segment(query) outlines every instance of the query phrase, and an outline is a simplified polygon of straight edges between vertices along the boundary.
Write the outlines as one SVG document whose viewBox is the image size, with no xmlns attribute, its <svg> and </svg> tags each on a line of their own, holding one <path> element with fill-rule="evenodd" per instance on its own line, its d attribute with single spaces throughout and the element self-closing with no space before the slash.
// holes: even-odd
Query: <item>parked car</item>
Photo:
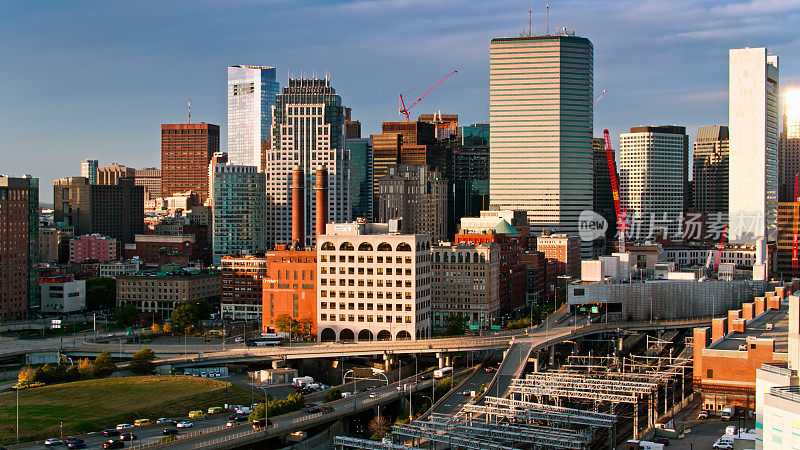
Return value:
<svg viewBox="0 0 800 450">
<path fill-rule="evenodd" d="M 702 420 L 704 420 L 708 418 L 709 416 L 709 412 L 705 410 L 701 410 L 698 415 L 697 418 L 697 419 Z"/>
<path fill-rule="evenodd" d="M 121 424 L 119 424 L 115 427 L 117 431 L 134 428 L 134 425 L 125 423 Z"/>
<path fill-rule="evenodd" d="M 103 449 L 113 449 L 124 448 L 125 446 L 124 442 L 119 440 L 107 440 L 109 441 L 103 443 L 102 446 Z"/>
<path fill-rule="evenodd" d="M 178 434 L 178 430 L 174 428 L 164 428 L 162 431 L 162 435 L 174 435 Z"/>
<path fill-rule="evenodd" d="M 61 440 L 56 438 L 45 439 L 44 444 L 46 446 L 60 446 L 64 444 L 65 443 Z"/>
<path fill-rule="evenodd" d="M 118 430 L 114 429 L 107 429 L 102 431 L 102 435 L 107 437 L 118 436 L 119 436 L 120 432 Z"/>
<path fill-rule="evenodd" d="M 178 422 L 176 425 L 177 428 L 189 428 L 193 427 L 193 423 L 192 422 L 184 421 L 180 421 L 182 422 Z"/>
<path fill-rule="evenodd" d="M 326 406 L 321 408 L 321 412 L 324 414 L 331 413 L 335 411 L 336 410 L 332 407 L 330 406 Z"/>
</svg>

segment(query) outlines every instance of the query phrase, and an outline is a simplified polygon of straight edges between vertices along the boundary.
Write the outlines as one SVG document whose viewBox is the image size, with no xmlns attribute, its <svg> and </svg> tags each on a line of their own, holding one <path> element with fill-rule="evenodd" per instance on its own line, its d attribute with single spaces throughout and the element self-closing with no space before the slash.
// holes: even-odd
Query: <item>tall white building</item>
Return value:
<svg viewBox="0 0 800 450">
<path fill-rule="evenodd" d="M 349 158 L 345 143 L 345 127 L 344 110 L 340 97 L 330 85 L 328 79 L 289 79 L 288 84 L 277 97 L 274 111 L 272 147 L 266 158 L 268 214 L 271 232 L 267 239 L 270 246 L 277 244 L 291 244 L 291 211 L 292 207 L 291 176 L 294 167 L 300 166 L 306 178 L 304 186 L 315 186 L 317 169 L 325 167 L 328 173 L 328 197 L 327 214 L 328 222 L 339 223 L 350 221 Z M 316 196 L 313 189 L 304 189 L 304 208 L 305 239 L 304 246 L 313 246 L 315 241 L 316 205 Z"/>
<path fill-rule="evenodd" d="M 777 230 L 778 153 L 779 127 L 779 80 L 778 59 L 777 55 L 768 55 L 766 48 L 730 49 L 729 70 L 729 127 L 730 131 L 729 194 L 729 238 L 734 243 L 752 243 L 759 237 L 764 237 L 769 241 L 775 241 Z"/>
<path fill-rule="evenodd" d="M 593 45 L 588 39 L 564 33 L 560 35 L 551 35 L 492 39 L 490 45 L 490 200 L 492 207 L 527 210 L 532 231 L 537 232 L 544 230 L 578 236 L 578 220 L 581 212 L 593 208 L 593 163 L 592 146 L 593 112 Z M 587 257 L 592 253 L 591 242 L 582 242 L 582 254 Z"/>
<path fill-rule="evenodd" d="M 680 240 L 682 233 L 684 199 L 687 194 L 688 172 L 688 136 L 685 131 L 685 127 L 675 126 L 643 126 L 630 128 L 630 133 L 620 133 L 620 157 L 619 170 L 621 207 L 627 210 L 626 216 L 629 226 L 627 231 L 632 239 L 651 239 L 661 231 L 667 239 Z"/>
<path fill-rule="evenodd" d="M 369 341 L 375 340 L 384 341 L 418 339 L 430 337 L 431 285 L 431 243 L 429 235 L 405 235 L 389 232 L 389 224 L 353 223 L 327 224 L 326 233 L 318 236 L 317 251 L 317 332 L 320 341 L 348 340 Z"/>
<path fill-rule="evenodd" d="M 270 144 L 270 128 L 272 121 L 272 107 L 275 103 L 275 96 L 279 91 L 279 84 L 276 80 L 276 67 L 260 66 L 237 65 L 228 67 L 227 93 L 228 105 L 228 120 L 227 124 L 228 140 L 228 152 L 229 162 L 236 165 L 255 166 L 262 170 L 261 159 L 262 149 L 266 150 Z"/>
</svg>

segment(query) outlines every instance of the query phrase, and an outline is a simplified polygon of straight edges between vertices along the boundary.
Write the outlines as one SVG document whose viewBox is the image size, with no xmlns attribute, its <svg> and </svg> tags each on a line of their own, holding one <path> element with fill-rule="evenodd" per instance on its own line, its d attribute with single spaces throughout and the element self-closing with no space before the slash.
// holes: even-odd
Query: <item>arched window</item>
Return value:
<svg viewBox="0 0 800 450">
<path fill-rule="evenodd" d="M 435 262 L 440 262 L 440 255 L 437 251 L 437 253 L 435 253 L 435 257 L 434 257 Z"/>
<path fill-rule="evenodd" d="M 355 249 L 352 243 L 348 242 L 342 242 L 344 243 L 340 244 L 339 250 L 342 251 L 354 251 Z"/>
<path fill-rule="evenodd" d="M 420 242 L 417 242 L 416 245 L 416 250 L 419 251 L 421 250 L 421 247 Z"/>
<path fill-rule="evenodd" d="M 444 253 L 444 262 L 449 262 L 449 258 L 448 253 Z"/>
<path fill-rule="evenodd" d="M 461 263 L 463 262 L 463 254 L 460 252 L 458 252 L 458 262 Z"/>
<path fill-rule="evenodd" d="M 473 263 L 478 263 L 479 261 L 479 257 L 478 253 L 473 253 Z"/>
<path fill-rule="evenodd" d="M 481 263 L 485 263 L 485 255 L 481 254 L 480 257 L 480 261 Z"/>
<path fill-rule="evenodd" d="M 336 250 L 336 247 L 330 242 L 326 242 L 322 244 L 321 249 L 321 250 L 328 251 L 332 251 Z"/>
<path fill-rule="evenodd" d="M 411 246 L 408 243 L 402 242 L 399 245 L 398 243 L 396 250 L 399 251 L 408 252 L 412 251 L 412 250 Z"/>
<path fill-rule="evenodd" d="M 380 251 L 392 251 L 392 249 L 391 245 L 385 242 L 383 242 L 379 244 L 377 250 Z"/>
<path fill-rule="evenodd" d="M 359 251 L 373 251 L 373 247 L 370 243 L 366 242 L 363 242 L 359 245 L 358 250 Z"/>
</svg>

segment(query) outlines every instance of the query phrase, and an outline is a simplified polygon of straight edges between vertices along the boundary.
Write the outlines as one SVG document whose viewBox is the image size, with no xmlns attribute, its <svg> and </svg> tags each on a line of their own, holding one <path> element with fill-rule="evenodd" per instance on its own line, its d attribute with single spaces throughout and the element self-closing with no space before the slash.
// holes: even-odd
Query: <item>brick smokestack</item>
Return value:
<svg viewBox="0 0 800 450">
<path fill-rule="evenodd" d="M 316 207 L 315 211 L 316 219 L 316 235 L 318 236 L 325 233 L 325 229 L 328 219 L 327 215 L 328 209 L 328 172 L 324 165 L 320 168 L 316 172 L 314 191 L 315 189 L 315 199 Z"/>
<path fill-rule="evenodd" d="M 292 228 L 291 247 L 299 246 L 301 248 L 305 246 L 304 202 L 305 197 L 304 174 L 303 170 L 299 166 L 295 166 L 292 172 L 292 182 L 291 186 L 292 200 Z"/>
</svg>

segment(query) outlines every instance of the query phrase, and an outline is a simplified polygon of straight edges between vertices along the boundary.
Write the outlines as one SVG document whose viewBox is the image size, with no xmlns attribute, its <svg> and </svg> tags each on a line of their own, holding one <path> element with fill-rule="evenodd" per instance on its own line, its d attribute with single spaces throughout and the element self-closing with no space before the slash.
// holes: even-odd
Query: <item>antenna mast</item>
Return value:
<svg viewBox="0 0 800 450">
<path fill-rule="evenodd" d="M 549 35 L 549 4 L 550 3 L 546 4 L 546 35 Z"/>
<path fill-rule="evenodd" d="M 187 103 L 187 123 L 190 124 L 191 124 L 191 101 L 189 96 Z"/>
<path fill-rule="evenodd" d="M 531 15 L 531 10 L 529 7 L 529 24 L 528 33 L 528 37 L 532 36 L 532 32 Z"/>
</svg>

